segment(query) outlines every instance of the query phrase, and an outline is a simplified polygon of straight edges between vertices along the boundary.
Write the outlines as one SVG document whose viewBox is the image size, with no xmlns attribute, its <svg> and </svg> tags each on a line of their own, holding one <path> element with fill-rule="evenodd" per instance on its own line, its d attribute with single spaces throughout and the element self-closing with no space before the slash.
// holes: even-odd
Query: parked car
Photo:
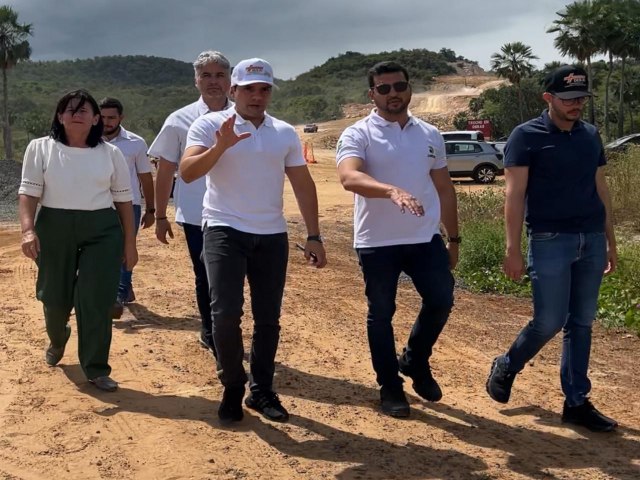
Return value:
<svg viewBox="0 0 640 480">
<path fill-rule="evenodd" d="M 304 132 L 307 133 L 316 133 L 318 130 L 318 126 L 315 124 L 306 124 L 303 129 Z"/>
<path fill-rule="evenodd" d="M 622 152 L 626 150 L 629 145 L 640 145 L 640 133 L 635 133 L 617 139 L 605 145 L 605 150 L 615 152 Z"/>
<path fill-rule="evenodd" d="M 451 177 L 472 177 L 476 183 L 487 184 L 494 182 L 497 175 L 504 175 L 503 154 L 499 152 L 496 148 L 488 143 L 484 142 L 460 140 L 461 141 L 446 141 L 445 144 L 448 169 Z"/>
<path fill-rule="evenodd" d="M 504 154 L 504 149 L 506 145 L 506 141 L 494 141 L 490 142 L 486 142 L 488 143 L 496 148 L 496 150 L 500 153 Z"/>
<path fill-rule="evenodd" d="M 442 135 L 445 141 L 460 140 L 484 141 L 484 134 L 480 131 L 457 131 L 441 132 Z"/>
</svg>

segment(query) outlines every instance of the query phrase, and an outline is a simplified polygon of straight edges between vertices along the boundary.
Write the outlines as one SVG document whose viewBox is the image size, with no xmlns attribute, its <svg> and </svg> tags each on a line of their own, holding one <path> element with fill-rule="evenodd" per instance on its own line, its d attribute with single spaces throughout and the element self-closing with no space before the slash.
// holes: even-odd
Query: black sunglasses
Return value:
<svg viewBox="0 0 640 480">
<path fill-rule="evenodd" d="M 392 84 L 388 84 L 384 83 L 376 85 L 372 88 L 376 90 L 380 95 L 384 95 L 389 94 L 392 88 L 396 91 L 394 92 L 400 93 L 406 91 L 409 86 L 409 82 L 405 81 L 399 81 Z"/>
</svg>

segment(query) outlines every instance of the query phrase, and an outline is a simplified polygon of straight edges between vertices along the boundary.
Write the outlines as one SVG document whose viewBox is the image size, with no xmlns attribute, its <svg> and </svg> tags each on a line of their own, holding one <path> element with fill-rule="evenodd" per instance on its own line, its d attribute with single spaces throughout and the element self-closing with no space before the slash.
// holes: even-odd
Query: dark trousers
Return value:
<svg viewBox="0 0 640 480">
<path fill-rule="evenodd" d="M 118 289 L 117 300 L 122 303 L 126 303 L 130 291 L 132 287 L 132 275 L 133 271 L 128 271 L 124 263 L 120 262 L 121 266 L 119 287 Z M 141 220 L 141 205 L 137 205 L 133 204 L 134 218 L 134 229 L 136 236 L 138 233 Z"/>
<path fill-rule="evenodd" d="M 202 259 L 203 243 L 203 232 L 200 226 L 184 223 L 182 226 L 184 231 L 188 249 L 192 264 L 195 277 L 195 288 L 197 305 L 201 318 L 201 336 L 209 346 L 213 346 L 212 328 L 211 321 L 211 303 L 206 269 Z"/>
<path fill-rule="evenodd" d="M 422 306 L 413 326 L 401 360 L 404 371 L 413 376 L 419 376 L 426 371 L 433 346 L 445 325 L 453 304 L 453 277 L 450 271 L 448 254 L 440 235 L 435 235 L 430 242 L 426 243 L 388 246 L 356 249 L 365 281 L 365 291 L 368 302 L 367 331 L 373 366 L 377 376 L 378 384 L 393 388 L 402 385 L 402 379 L 398 376 L 399 366 L 395 345 L 392 319 L 396 309 L 395 301 L 400 273 L 405 272 L 411 279 L 422 300 Z"/>
<path fill-rule="evenodd" d="M 56 347 L 64 345 L 71 310 L 75 307 L 79 342 L 78 351 L 80 364 L 88 379 L 111 374 L 111 369 L 108 362 L 112 333 L 112 323 L 110 312 L 118 287 L 121 261 L 123 252 L 123 234 L 119 218 L 115 210 L 110 208 L 94 211 L 66 210 L 42 207 L 38 215 L 35 226 L 40 241 L 41 249 L 37 260 L 38 272 L 36 287 L 36 296 L 43 304 L 47 331 L 51 344 Z"/>
<path fill-rule="evenodd" d="M 224 387 L 241 387 L 248 381 L 243 365 L 244 352 L 241 325 L 244 300 L 244 279 L 248 279 L 254 323 L 250 357 L 251 380 L 250 387 L 252 391 L 271 391 L 272 387 L 280 328 L 279 321 L 288 260 L 288 241 L 286 233 L 264 235 L 245 233 L 229 227 L 216 226 L 205 228 L 203 253 L 209 280 L 214 341 L 217 353 L 218 375 Z"/>
</svg>

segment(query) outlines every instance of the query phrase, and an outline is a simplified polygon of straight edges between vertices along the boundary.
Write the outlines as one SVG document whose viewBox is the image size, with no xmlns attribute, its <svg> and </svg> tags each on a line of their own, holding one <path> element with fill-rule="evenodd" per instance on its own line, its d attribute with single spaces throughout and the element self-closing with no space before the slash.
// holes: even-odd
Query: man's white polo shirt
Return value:
<svg viewBox="0 0 640 480">
<path fill-rule="evenodd" d="M 138 174 L 151 173 L 153 169 L 150 161 L 147 155 L 147 144 L 143 138 L 121 127 L 118 135 L 108 142 L 118 147 L 123 154 L 127 163 L 131 180 L 131 187 L 133 198 L 133 205 L 141 205 L 141 194 Z"/>
<path fill-rule="evenodd" d="M 169 115 L 165 121 L 161 130 L 149 149 L 149 155 L 167 160 L 178 165 L 186 147 L 187 134 L 190 127 L 197 118 L 210 111 L 201 96 L 197 101 L 178 110 Z M 178 175 L 174 191 L 174 201 L 176 209 L 176 222 L 201 226 L 202 222 L 202 206 L 203 198 L 206 188 L 206 182 L 203 177 L 190 183 L 185 183 Z M 226 109 L 234 104 L 228 101 Z"/>
<path fill-rule="evenodd" d="M 283 196 L 285 167 L 296 167 L 305 165 L 299 138 L 291 125 L 267 115 L 261 125 L 257 128 L 250 122 L 245 120 L 236 113 L 235 108 L 231 108 L 223 112 L 212 112 L 197 119 L 190 128 L 187 140 L 187 146 L 201 146 L 209 148 L 215 143 L 215 133 L 226 119 L 236 114 L 235 130 L 238 134 L 246 132 L 252 133 L 250 137 L 242 140 L 222 154 L 217 163 L 206 175 L 207 187 L 203 205 L 203 224 L 210 226 L 229 226 L 240 231 L 257 234 L 268 234 L 281 233 L 287 231 L 286 222 L 283 213 Z"/>
<path fill-rule="evenodd" d="M 397 122 L 388 122 L 373 110 L 371 114 L 345 130 L 340 137 L 337 147 L 337 165 L 350 156 L 362 159 L 364 172 L 380 182 L 397 186 L 415 196 L 424 205 L 425 215 L 418 217 L 407 212 L 402 214 L 399 208 L 388 199 L 378 198 L 366 198 L 356 194 L 354 210 L 354 247 L 361 248 L 429 242 L 439 230 L 440 218 L 440 204 L 438 195 L 430 175 L 431 170 L 447 167 L 443 137 L 435 127 L 411 115 L 403 129 Z"/>
</svg>

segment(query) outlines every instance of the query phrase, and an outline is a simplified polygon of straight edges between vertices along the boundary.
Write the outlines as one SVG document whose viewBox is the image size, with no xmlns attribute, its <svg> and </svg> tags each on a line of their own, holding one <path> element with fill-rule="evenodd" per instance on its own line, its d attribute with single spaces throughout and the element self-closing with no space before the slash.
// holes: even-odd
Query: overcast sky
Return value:
<svg viewBox="0 0 640 480">
<path fill-rule="evenodd" d="M 488 68 L 491 55 L 507 42 L 521 41 L 530 46 L 539 58 L 538 65 L 562 59 L 553 46 L 553 35 L 545 33 L 556 17 L 556 12 L 571 2 L 558 0 L 225 0 L 3 0 L 18 12 L 20 21 L 33 24 L 34 34 L 31 40 L 33 60 L 58 60 L 110 55 L 152 55 L 192 62 L 201 50 L 213 49 L 222 51 L 233 64 L 244 58 L 261 57 L 271 62 L 278 78 L 289 79 L 346 51 L 370 53 L 400 49 L 424 48 L 437 51 L 444 47 L 453 49 L 458 54 L 479 62 L 482 67 Z"/>
</svg>

